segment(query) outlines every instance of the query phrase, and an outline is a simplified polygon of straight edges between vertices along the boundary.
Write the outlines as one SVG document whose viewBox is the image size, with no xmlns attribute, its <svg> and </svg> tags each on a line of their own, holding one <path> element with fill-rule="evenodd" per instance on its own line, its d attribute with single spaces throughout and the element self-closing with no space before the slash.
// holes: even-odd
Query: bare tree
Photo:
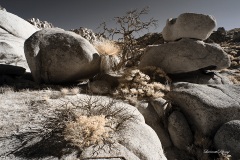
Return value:
<svg viewBox="0 0 240 160">
<path fill-rule="evenodd" d="M 141 16 L 148 14 L 149 10 L 149 7 L 146 7 L 141 10 L 135 9 L 131 11 L 126 12 L 125 16 L 119 17 L 115 17 L 114 16 L 113 21 L 115 21 L 117 25 L 115 28 L 108 28 L 106 22 L 101 23 L 99 28 L 101 28 L 104 30 L 99 34 L 105 36 L 111 39 L 115 39 L 113 37 L 118 35 L 119 39 L 119 43 L 122 49 L 121 61 L 117 68 L 118 69 L 124 65 L 127 61 L 136 58 L 139 54 L 139 49 L 135 39 L 134 35 L 140 31 L 147 30 L 149 29 L 149 27 L 153 26 L 157 27 L 157 20 L 156 20 L 152 18 L 148 21 L 145 22 L 141 20 Z"/>
</svg>

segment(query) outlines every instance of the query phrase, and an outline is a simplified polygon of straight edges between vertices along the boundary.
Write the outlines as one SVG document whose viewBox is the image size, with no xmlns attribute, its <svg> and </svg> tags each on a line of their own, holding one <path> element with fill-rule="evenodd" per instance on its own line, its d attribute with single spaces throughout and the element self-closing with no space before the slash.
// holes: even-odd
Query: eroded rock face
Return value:
<svg viewBox="0 0 240 160">
<path fill-rule="evenodd" d="M 228 152 L 232 156 L 233 160 L 236 160 L 240 158 L 240 133 L 240 120 L 233 120 L 222 125 L 218 131 L 217 132 L 214 138 L 215 147 L 220 150 L 222 150 Z"/>
<path fill-rule="evenodd" d="M 28 63 L 35 81 L 39 82 L 52 83 L 58 83 L 71 82 L 76 81 L 82 78 L 86 78 L 90 77 L 94 75 L 100 71 L 100 56 L 92 45 L 87 40 L 80 36 L 72 32 L 61 30 L 63 29 L 43 29 L 33 34 L 30 38 L 26 40 L 24 48 L 26 57 Z"/>
<path fill-rule="evenodd" d="M 178 105 L 186 117 L 189 123 L 195 127 L 200 132 L 207 136 L 213 136 L 219 128 L 225 123 L 232 120 L 240 120 L 240 87 L 239 85 L 202 85 L 187 83 L 177 83 L 173 86 L 173 90 L 169 92 L 167 96 L 173 101 L 173 103 Z"/>
<path fill-rule="evenodd" d="M 75 32 L 75 33 L 80 35 L 86 39 L 90 42 L 93 43 L 95 41 L 103 41 L 106 39 L 100 35 L 97 34 L 93 32 L 93 30 L 87 28 L 81 27 L 78 29 L 72 29 L 69 31 Z"/>
<path fill-rule="evenodd" d="M 32 35 L 37 30 L 33 26 L 26 21 L 19 17 L 11 13 L 1 10 L 0 11 L 0 25 L 2 29 L 6 31 L 10 34 L 16 37 L 26 39 Z"/>
<path fill-rule="evenodd" d="M 25 60 L 24 49 L 24 41 L 35 32 L 38 30 L 33 27 L 33 26 L 23 19 L 15 15 L 10 13 L 5 10 L 0 9 L 0 59 L 0 63 L 4 64 L 8 64 L 21 66 L 28 70 L 30 70 L 29 69 Z"/>
<path fill-rule="evenodd" d="M 208 67 L 213 67 L 213 69 L 222 69 L 230 67 L 230 60 L 228 56 L 222 49 L 219 45 L 215 44 L 208 44 L 198 40 L 186 39 L 181 39 L 180 41 L 168 43 L 160 45 L 153 45 L 148 47 L 145 52 L 141 59 L 139 67 L 155 66 L 163 69 L 166 73 L 170 73 L 172 74 L 189 72 Z"/>
<path fill-rule="evenodd" d="M 165 41 L 173 41 L 177 40 L 181 38 L 192 38 L 196 39 L 203 40 L 207 39 L 209 37 L 216 26 L 216 21 L 214 17 L 210 15 L 206 15 L 194 13 L 184 13 L 180 15 L 179 14 L 178 18 L 170 19 L 167 20 L 166 25 L 163 30 L 162 33 L 163 37 Z"/>
<path fill-rule="evenodd" d="M 192 144 L 193 140 L 193 135 L 187 121 L 185 117 L 182 113 L 178 111 L 175 111 L 169 116 L 168 121 L 168 130 L 172 141 L 175 147 L 176 146 L 178 149 L 183 150 L 187 150 L 187 147 Z"/>
<path fill-rule="evenodd" d="M 39 29 L 50 28 L 54 28 L 53 24 L 46 21 L 42 21 L 37 18 L 32 18 L 27 20 L 29 21 L 27 22 L 31 23 L 31 24 Z"/>
</svg>

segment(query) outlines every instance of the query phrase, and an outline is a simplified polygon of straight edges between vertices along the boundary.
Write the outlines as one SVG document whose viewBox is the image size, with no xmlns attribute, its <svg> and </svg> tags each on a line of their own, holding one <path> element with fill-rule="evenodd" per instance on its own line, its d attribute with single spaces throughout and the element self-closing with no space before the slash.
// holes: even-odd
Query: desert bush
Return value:
<svg viewBox="0 0 240 160">
<path fill-rule="evenodd" d="M 104 140 L 104 139 L 108 138 L 110 130 L 107 128 L 106 127 L 106 123 L 108 123 L 108 119 L 106 119 L 104 115 L 95 116 L 91 116 L 89 117 L 80 115 L 75 119 L 77 120 L 66 123 L 66 127 L 64 132 L 64 136 L 67 141 L 71 141 L 72 144 L 79 147 L 80 148 L 89 147 L 87 146 L 98 144 L 102 144 Z"/>
<path fill-rule="evenodd" d="M 116 67 L 119 63 L 119 58 L 118 56 L 121 52 L 121 50 L 119 46 L 113 41 L 107 40 L 103 40 L 105 41 L 95 41 L 93 44 L 96 49 L 100 55 L 101 57 L 101 66 L 100 64 L 101 72 L 103 73 L 107 73 L 111 72 L 116 71 Z"/>
<path fill-rule="evenodd" d="M 113 56 L 114 55 L 118 55 L 121 51 L 120 47 L 116 44 L 116 42 L 108 40 L 103 40 L 105 41 L 95 41 L 93 44 L 96 49 L 97 50 L 99 54 L 104 55 L 109 55 Z"/>
<path fill-rule="evenodd" d="M 228 77 L 230 80 L 231 81 L 235 84 L 240 84 L 240 76 L 230 76 Z"/>
<path fill-rule="evenodd" d="M 78 100 L 70 101 L 67 99 L 61 99 L 62 104 L 58 106 L 56 110 L 50 114 L 46 114 L 41 122 L 41 127 L 33 128 L 19 132 L 11 136 L 10 138 L 15 138 L 20 139 L 21 144 L 17 144 L 17 148 L 13 148 L 13 150 L 7 153 L 4 153 L 4 156 L 12 154 L 16 154 L 22 157 L 30 157 L 30 159 L 36 155 L 44 156 L 46 154 L 60 157 L 71 152 L 76 152 L 79 154 L 87 147 L 93 147 L 94 151 L 93 156 L 97 155 L 99 150 L 103 149 L 106 144 L 110 148 L 114 148 L 116 143 L 122 140 L 122 137 L 119 137 L 116 132 L 121 131 L 126 127 L 129 122 L 135 121 L 135 116 L 128 112 L 124 106 L 118 105 L 116 101 L 109 99 L 102 100 L 102 97 L 85 96 Z M 34 105 L 41 105 L 42 101 L 30 101 L 28 104 L 30 107 Z M 49 105 L 48 103 L 44 102 L 44 105 Z M 1 136 L 0 141 L 1 143 Z"/>
<path fill-rule="evenodd" d="M 117 89 L 113 94 L 115 97 L 124 99 L 129 101 L 130 103 L 135 105 L 135 101 L 136 102 L 143 99 L 150 98 L 159 98 L 164 96 L 166 92 L 170 90 L 168 83 L 170 83 L 170 78 L 168 77 L 167 76 L 165 72 L 158 68 L 154 67 L 149 67 L 141 70 L 136 68 L 134 68 L 126 69 L 122 76 L 120 80 L 120 84 Z M 158 81 L 159 82 L 156 81 L 157 77 L 161 78 L 162 82 Z M 149 74 L 151 75 L 145 74 L 149 72 L 153 74 Z"/>
<path fill-rule="evenodd" d="M 116 102 L 113 100 L 106 101 L 104 102 L 97 98 L 88 97 L 87 99 L 72 103 L 74 116 L 75 118 L 69 121 L 65 121 L 65 126 L 63 134 L 64 134 L 65 140 L 69 141 L 72 145 L 77 147 L 81 150 L 85 148 L 90 146 L 105 145 L 113 145 L 117 140 L 115 133 L 120 130 L 124 129 L 129 121 L 134 121 L 135 117 L 126 112 L 125 108 L 116 108 Z"/>
</svg>

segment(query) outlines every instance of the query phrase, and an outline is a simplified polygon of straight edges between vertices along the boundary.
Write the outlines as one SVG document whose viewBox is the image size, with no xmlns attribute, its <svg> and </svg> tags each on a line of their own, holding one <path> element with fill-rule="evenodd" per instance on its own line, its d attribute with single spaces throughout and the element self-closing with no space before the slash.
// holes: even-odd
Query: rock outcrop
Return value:
<svg viewBox="0 0 240 160">
<path fill-rule="evenodd" d="M 72 32 L 61 30 L 63 29 L 43 29 L 33 34 L 30 38 L 26 40 L 24 48 L 26 57 L 33 76 L 36 82 L 41 83 L 41 82 L 50 83 L 60 83 L 77 81 L 82 78 L 88 78 L 94 75 L 99 72 L 100 68 L 100 57 L 96 50 L 87 40 L 80 36 Z"/>
<path fill-rule="evenodd" d="M 23 19 L 15 15 L 3 10 L 0 10 L 0 35 L 1 33 L 0 40 L 0 63 L 5 64 L 9 64 L 21 66 L 27 69 L 28 71 L 28 67 L 25 61 L 24 48 L 24 41 L 35 32 L 38 30 L 33 27 L 33 26 Z"/>
<path fill-rule="evenodd" d="M 75 32 L 75 33 L 80 35 L 86 39 L 90 42 L 93 43 L 95 41 L 103 41 L 105 38 L 95 33 L 90 29 L 82 27 L 78 28 L 80 29 L 72 29 L 69 31 Z"/>
<path fill-rule="evenodd" d="M 222 49 L 219 45 L 215 44 L 208 44 L 198 40 L 186 39 L 182 39 L 176 42 L 173 42 L 160 45 L 153 45 L 148 47 L 145 52 L 141 59 L 139 67 L 154 66 L 159 67 L 163 69 L 166 73 L 170 73 L 172 74 L 189 72 L 198 70 L 203 68 L 212 67 L 215 69 L 222 69 L 230 67 L 230 60 L 228 56 Z"/>
<path fill-rule="evenodd" d="M 1 29 L 5 30 L 5 31 L 14 36 L 20 38 L 26 39 L 30 37 L 36 30 L 33 26 L 26 21 L 19 17 L 11 13 L 1 10 L 0 11 L 0 23 Z"/>
<path fill-rule="evenodd" d="M 217 132 L 218 128 L 222 126 L 225 123 L 232 120 L 240 120 L 240 98 L 239 100 L 240 92 L 240 85 L 202 85 L 187 83 L 176 83 L 173 87 L 172 91 L 169 92 L 167 96 L 173 101 L 173 103 L 178 105 L 190 123 L 199 131 L 205 135 L 212 136 Z"/>
<path fill-rule="evenodd" d="M 177 40 L 181 38 L 192 38 L 200 40 L 204 40 L 208 38 L 209 37 L 216 26 L 216 21 L 214 17 L 209 15 L 198 14 L 194 13 L 184 13 L 180 15 L 179 14 L 178 18 L 168 19 L 164 28 L 162 32 L 163 37 L 165 41 L 173 41 Z"/>
<path fill-rule="evenodd" d="M 217 132 L 214 138 L 214 143 L 216 147 L 219 151 L 226 152 L 230 152 L 228 153 L 232 156 L 232 160 L 236 160 L 240 159 L 240 124 L 240 120 L 233 120 L 222 125 L 220 128 Z"/>
<path fill-rule="evenodd" d="M 54 28 L 53 24 L 46 21 L 42 21 L 37 18 L 33 18 L 26 20 L 34 26 L 38 28 L 38 29 L 53 28 Z"/>
</svg>

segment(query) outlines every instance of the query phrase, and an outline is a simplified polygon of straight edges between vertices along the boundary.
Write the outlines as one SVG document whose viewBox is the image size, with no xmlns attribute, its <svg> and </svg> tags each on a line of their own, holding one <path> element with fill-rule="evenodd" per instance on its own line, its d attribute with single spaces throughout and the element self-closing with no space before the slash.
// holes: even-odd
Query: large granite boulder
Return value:
<svg viewBox="0 0 240 160">
<path fill-rule="evenodd" d="M 48 83 L 62 83 L 67 82 L 76 81 L 82 78 L 87 78 L 91 77 L 96 74 L 100 71 L 100 57 L 95 48 L 85 39 L 79 35 L 69 31 L 65 31 L 61 29 L 54 29 L 44 29 L 37 32 L 25 41 L 25 45 L 24 47 L 26 58 L 30 68 L 35 81 L 39 83 L 43 82 Z"/>
<path fill-rule="evenodd" d="M 194 13 L 184 13 L 180 15 L 179 14 L 178 18 L 170 19 L 167 20 L 166 25 L 164 28 L 162 32 L 163 37 L 165 41 L 173 41 L 177 40 L 181 38 L 192 38 L 196 39 L 203 40 L 207 39 L 209 37 L 216 26 L 216 21 L 214 17 L 213 16 L 200 14 Z"/>
<path fill-rule="evenodd" d="M 198 40 L 186 39 L 181 39 L 180 41 L 168 43 L 160 45 L 153 45 L 148 47 L 145 52 L 141 59 L 139 67 L 154 66 L 159 67 L 163 69 L 166 73 L 170 73 L 172 74 L 189 72 L 204 68 L 210 67 L 216 69 L 222 69 L 230 67 L 230 59 L 220 46 L 216 44 L 208 44 Z"/>
<path fill-rule="evenodd" d="M 237 160 L 240 159 L 240 124 L 240 120 L 233 120 L 222 125 L 218 131 L 217 132 L 214 138 L 214 143 L 216 148 L 225 152 L 230 152 L 228 153 L 232 156 L 233 160 Z"/>
<path fill-rule="evenodd" d="M 203 134 L 207 136 L 213 136 L 217 132 L 218 128 L 222 126 L 225 123 L 232 120 L 240 120 L 240 87 L 239 85 L 202 85 L 187 83 L 177 83 L 173 85 L 172 90 L 167 95 L 173 102 L 174 104 L 178 105 L 190 124 L 198 131 Z"/>
<path fill-rule="evenodd" d="M 38 31 L 33 26 L 23 19 L 15 15 L 3 10 L 0 10 L 0 59 L 0 63 L 5 64 L 9 64 L 14 65 L 21 66 L 28 70 L 29 70 L 28 66 L 25 60 L 24 49 L 24 44 L 25 40 L 35 32 Z"/>
</svg>

